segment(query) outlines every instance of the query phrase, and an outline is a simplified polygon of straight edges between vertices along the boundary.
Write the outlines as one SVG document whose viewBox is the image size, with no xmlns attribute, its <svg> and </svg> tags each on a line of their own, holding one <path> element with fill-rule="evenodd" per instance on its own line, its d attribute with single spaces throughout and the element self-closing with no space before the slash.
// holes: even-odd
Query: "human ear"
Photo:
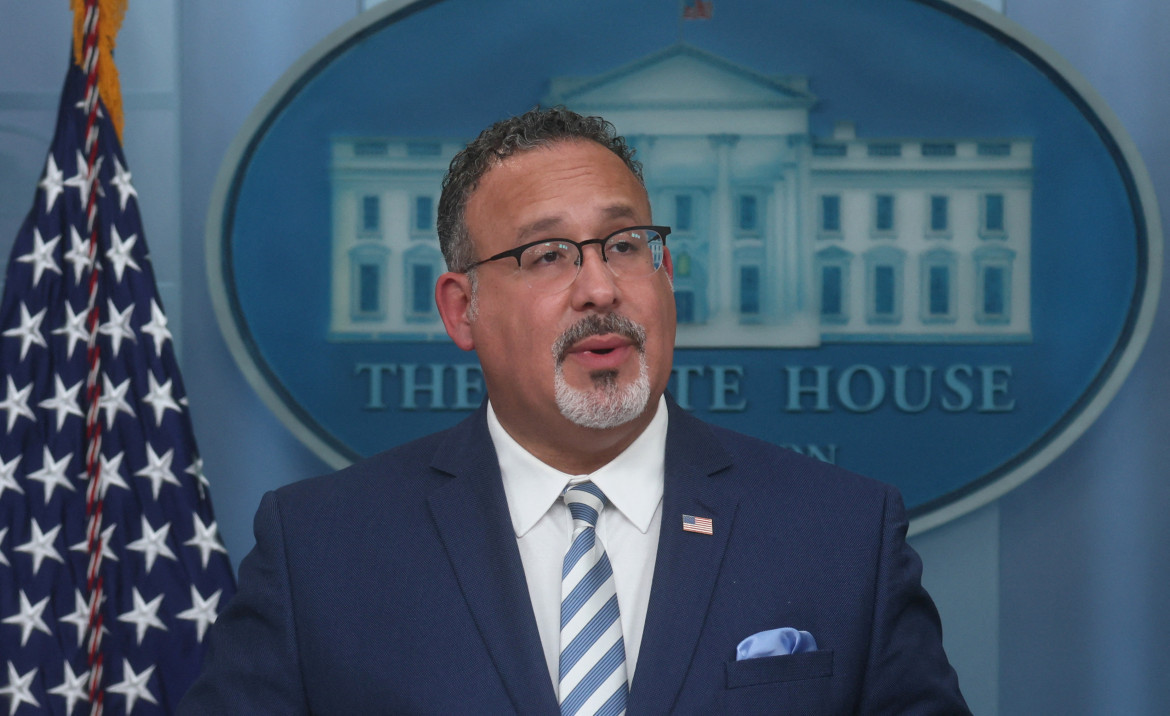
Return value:
<svg viewBox="0 0 1170 716">
<path fill-rule="evenodd" d="M 466 273 L 446 272 L 437 279 L 435 293 L 436 303 L 447 333 L 459 348 L 466 351 L 475 349 L 471 329 L 472 317 L 470 313 L 472 302 L 472 288 L 470 279 Z"/>
</svg>

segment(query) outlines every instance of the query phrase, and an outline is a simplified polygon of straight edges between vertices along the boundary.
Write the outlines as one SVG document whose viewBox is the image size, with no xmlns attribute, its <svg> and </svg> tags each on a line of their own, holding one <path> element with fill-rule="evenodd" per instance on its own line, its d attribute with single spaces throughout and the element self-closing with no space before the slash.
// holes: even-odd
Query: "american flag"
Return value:
<svg viewBox="0 0 1170 716">
<path fill-rule="evenodd" d="M 198 673 L 208 628 L 235 590 L 230 563 L 219 539 L 170 333 L 157 291 L 140 220 L 137 193 L 106 103 L 99 102 L 95 72 L 114 68 L 96 61 L 96 27 L 86 27 L 85 70 L 71 62 L 61 99 L 55 133 L 32 207 L 19 232 L 8 265 L 0 317 L 0 598 L 0 714 L 170 713 Z"/>
<path fill-rule="evenodd" d="M 711 19 L 713 15 L 713 0 L 685 0 L 682 15 L 683 19 L 694 20 L 702 20 Z"/>
<path fill-rule="evenodd" d="M 706 518 L 689 515 L 682 515 L 683 531 L 698 533 L 708 535 L 713 535 L 713 523 L 711 518 Z"/>
</svg>

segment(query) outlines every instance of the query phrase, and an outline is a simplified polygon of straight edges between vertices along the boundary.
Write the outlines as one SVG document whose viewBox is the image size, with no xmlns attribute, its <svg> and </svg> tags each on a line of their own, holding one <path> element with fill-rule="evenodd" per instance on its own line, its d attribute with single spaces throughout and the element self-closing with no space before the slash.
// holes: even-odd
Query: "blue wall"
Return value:
<svg viewBox="0 0 1170 716">
<path fill-rule="evenodd" d="M 1161 364 L 1170 345 L 1170 312 L 1161 310 L 1143 354 L 1126 383 L 1092 428 L 1046 469 L 995 503 L 914 539 L 926 562 L 926 579 L 943 613 L 947 644 L 976 713 L 1160 714 L 1170 700 L 1170 652 L 1161 643 L 1170 631 L 1170 486 L 1165 466 L 1170 460 L 1170 372 Z M 261 403 L 228 353 L 214 318 L 205 275 L 204 236 L 208 200 L 225 151 L 262 95 L 299 56 L 359 11 L 360 0 L 154 0 L 132 3 L 117 52 L 127 101 L 126 146 L 166 307 L 176 331 L 198 439 L 213 486 L 220 528 L 235 563 L 251 547 L 250 519 L 263 491 L 327 469 Z M 1009 0 L 1005 14 L 1051 45 L 1098 90 L 1126 127 L 1148 166 L 1163 210 L 1170 210 L 1170 137 L 1164 130 L 1169 111 L 1170 49 L 1164 35 L 1170 24 L 1170 5 L 1161 0 Z M 0 0 L 0 246 L 5 254 L 32 196 L 49 139 L 68 44 L 68 3 Z"/>
</svg>

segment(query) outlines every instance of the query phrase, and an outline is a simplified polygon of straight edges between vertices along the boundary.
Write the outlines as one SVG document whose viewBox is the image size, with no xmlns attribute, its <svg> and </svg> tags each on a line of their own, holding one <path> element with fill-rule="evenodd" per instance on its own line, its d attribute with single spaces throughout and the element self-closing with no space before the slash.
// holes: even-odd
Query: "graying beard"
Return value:
<svg viewBox="0 0 1170 716">
<path fill-rule="evenodd" d="M 632 421 L 645 410 L 650 398 L 650 385 L 647 364 L 644 353 L 639 353 L 639 371 L 634 381 L 624 386 L 617 385 L 617 371 L 598 371 L 592 374 L 593 387 L 589 390 L 579 390 L 569 386 L 558 363 L 555 373 L 555 395 L 558 409 L 566 419 L 583 427 L 598 429 L 609 429 Z"/>
</svg>

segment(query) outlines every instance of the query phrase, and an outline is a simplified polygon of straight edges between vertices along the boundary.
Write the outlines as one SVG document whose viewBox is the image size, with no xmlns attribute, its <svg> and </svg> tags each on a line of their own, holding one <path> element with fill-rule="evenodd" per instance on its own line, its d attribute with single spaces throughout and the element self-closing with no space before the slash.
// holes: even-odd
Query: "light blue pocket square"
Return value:
<svg viewBox="0 0 1170 716">
<path fill-rule="evenodd" d="M 817 651 L 817 646 L 814 638 L 809 632 L 799 630 L 789 627 L 784 627 L 757 633 L 748 637 L 739 643 L 736 650 L 736 661 L 756 658 L 806 652 Z"/>
</svg>

